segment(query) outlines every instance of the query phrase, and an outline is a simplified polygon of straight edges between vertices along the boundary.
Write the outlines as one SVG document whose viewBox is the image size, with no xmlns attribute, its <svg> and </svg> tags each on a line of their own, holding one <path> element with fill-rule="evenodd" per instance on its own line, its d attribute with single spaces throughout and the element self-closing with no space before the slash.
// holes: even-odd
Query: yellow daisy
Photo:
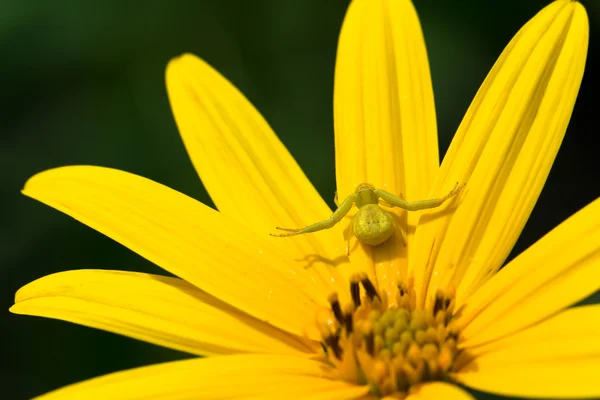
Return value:
<svg viewBox="0 0 600 400">
<path fill-rule="evenodd" d="M 409 0 L 353 0 L 343 24 L 336 65 L 334 106 L 337 189 L 340 200 L 366 182 L 411 200 L 441 197 L 458 182 L 467 184 L 460 194 L 438 209 L 412 213 L 390 209 L 395 218 L 396 234 L 375 248 L 352 240 L 347 257 L 344 230 L 350 217 L 328 230 L 286 238 L 270 237 L 276 226 L 301 227 L 328 218 L 332 213 L 269 126 L 242 94 L 207 64 L 190 54 L 171 61 L 165 77 L 173 112 L 190 157 L 219 212 L 162 185 L 122 171 L 90 166 L 64 167 L 40 173 L 29 180 L 22 192 L 63 212 L 116 240 L 179 278 L 109 270 L 76 270 L 46 276 L 19 289 L 11 312 L 65 320 L 121 334 L 205 357 L 129 370 L 75 384 L 44 395 L 43 399 L 411 399 L 469 399 L 470 395 L 454 383 L 498 394 L 532 397 L 569 398 L 600 396 L 600 305 L 566 308 L 600 289 L 600 199 L 582 209 L 500 270 L 524 225 L 543 186 L 566 129 L 583 74 L 588 38 L 586 10 L 577 2 L 561 0 L 548 5 L 515 35 L 482 85 L 457 132 L 440 168 L 438 164 L 435 111 L 427 57 L 418 18 Z"/>
</svg>

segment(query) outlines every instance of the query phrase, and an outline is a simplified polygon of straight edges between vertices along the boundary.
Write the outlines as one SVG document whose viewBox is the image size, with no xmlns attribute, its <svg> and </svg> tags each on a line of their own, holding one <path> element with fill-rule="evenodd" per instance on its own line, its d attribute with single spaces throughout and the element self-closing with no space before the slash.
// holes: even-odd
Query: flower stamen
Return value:
<svg viewBox="0 0 600 400">
<path fill-rule="evenodd" d="M 357 277 L 352 277 L 355 278 L 351 280 L 350 285 L 350 292 L 352 300 L 354 307 L 358 308 L 361 304 L 360 295 L 360 290 L 359 281 L 354 279 Z"/>
<path fill-rule="evenodd" d="M 337 293 L 332 293 L 328 299 L 331 305 L 332 310 L 336 320 L 341 324 L 345 323 L 344 322 L 344 316 L 343 316 Z"/>
<path fill-rule="evenodd" d="M 372 395 L 383 397 L 388 396 L 405 397 L 413 386 L 427 381 L 444 380 L 452 370 L 458 355 L 457 343 L 460 333 L 455 322 L 454 297 L 440 292 L 436 293 L 431 305 L 424 308 L 416 308 L 415 296 L 411 282 L 399 284 L 394 303 L 390 305 L 387 292 L 379 293 L 366 274 L 355 274 L 350 281 L 351 303 L 341 306 L 337 292 L 329 295 L 330 308 L 320 326 L 322 334 L 322 343 L 328 362 L 334 366 L 338 378 L 358 384 L 370 386 Z"/>
</svg>

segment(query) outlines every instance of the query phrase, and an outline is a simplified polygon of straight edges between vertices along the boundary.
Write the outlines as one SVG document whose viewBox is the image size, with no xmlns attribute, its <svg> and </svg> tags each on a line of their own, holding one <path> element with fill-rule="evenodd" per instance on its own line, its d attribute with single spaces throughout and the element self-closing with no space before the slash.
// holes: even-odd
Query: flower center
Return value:
<svg viewBox="0 0 600 400">
<path fill-rule="evenodd" d="M 423 382 L 446 379 L 458 354 L 457 343 L 459 332 L 454 320 L 454 299 L 440 293 L 436 294 L 433 304 L 429 309 L 419 309 L 415 307 L 414 292 L 404 285 L 399 285 L 395 304 L 389 305 L 388 296 L 380 294 L 365 274 L 358 274 L 351 279 L 350 292 L 353 303 L 346 305 L 343 310 L 336 293 L 328 297 L 332 308 L 318 322 L 322 337 L 322 344 L 329 362 L 334 366 L 339 378 L 357 384 L 370 386 L 372 394 L 380 397 L 391 395 L 401 398 L 407 395 L 411 387 Z M 365 294 L 361 296 L 361 285 Z"/>
</svg>

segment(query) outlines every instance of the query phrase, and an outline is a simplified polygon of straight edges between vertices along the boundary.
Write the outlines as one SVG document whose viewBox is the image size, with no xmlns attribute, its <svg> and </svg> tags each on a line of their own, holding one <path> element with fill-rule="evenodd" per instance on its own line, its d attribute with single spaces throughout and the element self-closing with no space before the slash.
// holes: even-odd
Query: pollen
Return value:
<svg viewBox="0 0 600 400">
<path fill-rule="evenodd" d="M 317 322 L 322 336 L 322 345 L 327 360 L 334 368 L 337 378 L 361 385 L 368 385 L 373 396 L 381 397 L 388 396 L 401 399 L 408 395 L 412 386 L 425 382 L 445 380 L 452 371 L 458 355 L 457 343 L 460 333 L 455 323 L 454 298 L 437 292 L 430 306 L 424 309 L 415 308 L 415 295 L 409 285 L 398 285 L 395 302 L 390 302 L 386 294 L 379 292 L 365 274 L 358 274 L 351 278 L 350 289 L 351 303 L 341 306 L 337 293 L 329 296 L 330 308 L 319 317 Z"/>
</svg>

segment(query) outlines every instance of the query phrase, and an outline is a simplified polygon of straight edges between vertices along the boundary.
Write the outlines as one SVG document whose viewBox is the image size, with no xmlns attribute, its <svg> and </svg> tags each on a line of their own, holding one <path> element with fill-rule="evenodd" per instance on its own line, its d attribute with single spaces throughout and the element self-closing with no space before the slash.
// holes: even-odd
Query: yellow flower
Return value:
<svg viewBox="0 0 600 400">
<path fill-rule="evenodd" d="M 41 397 L 45 399 L 274 399 L 395 399 L 468 399 L 472 396 L 451 382 L 498 394 L 556 398 L 600 396 L 600 305 L 566 308 L 600 289 L 600 199 L 585 207 L 500 270 L 524 225 L 543 186 L 566 129 L 582 77 L 588 42 L 588 18 L 580 3 L 561 0 L 548 5 L 519 31 L 500 57 L 474 99 L 440 168 L 438 164 L 435 111 L 426 52 L 417 16 L 409 0 L 353 0 L 341 31 L 335 79 L 335 137 L 337 192 L 342 199 L 364 181 L 411 200 L 441 196 L 458 183 L 467 183 L 461 194 L 439 209 L 416 213 L 395 212 L 397 233 L 381 246 L 372 247 L 352 241 L 348 258 L 342 224 L 321 232 L 287 238 L 269 237 L 276 225 L 301 227 L 326 218 L 332 213 L 262 117 L 232 85 L 204 62 L 189 54 L 173 60 L 167 68 L 167 86 L 175 118 L 188 151 L 219 212 L 155 182 L 117 170 L 85 166 L 64 167 L 41 173 L 28 180 L 23 193 L 64 212 L 119 242 L 180 278 L 107 270 L 78 270 L 49 275 L 19 289 L 12 312 L 68 320 L 206 357 L 124 371 L 63 388 Z"/>
</svg>

